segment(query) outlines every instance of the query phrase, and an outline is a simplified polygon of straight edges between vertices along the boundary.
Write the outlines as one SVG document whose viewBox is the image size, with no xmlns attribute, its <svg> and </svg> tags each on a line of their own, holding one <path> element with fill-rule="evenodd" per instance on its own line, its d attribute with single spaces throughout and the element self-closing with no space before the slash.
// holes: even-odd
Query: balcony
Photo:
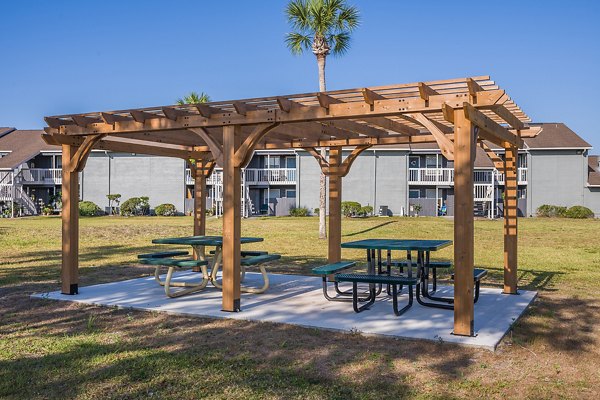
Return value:
<svg viewBox="0 0 600 400">
<path fill-rule="evenodd" d="M 245 168 L 243 172 L 244 181 L 246 185 L 258 185 L 262 184 L 267 185 L 295 185 L 297 173 L 295 168 Z M 222 169 L 215 169 L 207 181 L 208 186 L 222 183 Z M 186 169 L 186 184 L 193 185 L 194 181 L 190 169 Z"/>
<path fill-rule="evenodd" d="M 528 183 L 527 178 L 527 168 L 525 167 L 519 167 L 518 170 L 518 184 L 521 185 L 525 185 Z M 497 175 L 497 180 L 498 184 L 503 185 L 504 185 L 505 181 L 505 177 L 503 173 L 498 172 Z"/>
<path fill-rule="evenodd" d="M 454 181 L 454 168 L 409 168 L 409 184 L 414 185 L 453 185 Z M 503 185 L 504 183 L 504 175 L 496 171 L 488 170 L 474 170 L 474 184 L 492 184 L 494 180 L 494 175 L 498 184 Z M 527 184 L 527 168 L 523 167 L 518 168 L 518 184 L 523 185 Z"/>
<path fill-rule="evenodd" d="M 29 169 L 22 169 L 20 173 L 17 175 L 15 180 L 19 183 L 28 184 L 54 185 L 58 185 L 62 183 L 62 177 L 60 168 L 33 168 Z"/>
</svg>

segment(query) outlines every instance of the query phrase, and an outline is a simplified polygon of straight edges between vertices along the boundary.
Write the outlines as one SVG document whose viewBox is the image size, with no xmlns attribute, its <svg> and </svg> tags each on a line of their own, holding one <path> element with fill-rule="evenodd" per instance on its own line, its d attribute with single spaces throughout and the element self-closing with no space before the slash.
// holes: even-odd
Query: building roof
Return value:
<svg viewBox="0 0 600 400">
<path fill-rule="evenodd" d="M 13 169 L 44 151 L 56 151 L 60 149 L 55 146 L 49 145 L 43 141 L 41 136 L 44 132 L 41 130 L 16 130 L 11 127 L 9 132 L 3 131 L 8 128 L 0 128 L 0 152 L 10 152 L 5 156 L 0 159 L 0 169 Z"/>
<path fill-rule="evenodd" d="M 0 127 L 0 137 L 1 137 L 10 132 L 14 130 L 15 130 L 15 128 L 9 127 Z"/>
<path fill-rule="evenodd" d="M 596 155 L 590 155 L 588 158 L 588 185 L 595 186 L 600 186 L 600 166 L 599 164 L 600 160 L 600 156 Z"/>
<path fill-rule="evenodd" d="M 557 149 L 564 148 L 579 148 L 584 149 L 593 147 L 589 143 L 584 140 L 572 130 L 563 123 L 540 123 L 536 124 L 529 124 L 532 126 L 538 126 L 542 128 L 537 136 L 523 139 L 528 149 L 544 149 L 553 148 Z"/>
</svg>

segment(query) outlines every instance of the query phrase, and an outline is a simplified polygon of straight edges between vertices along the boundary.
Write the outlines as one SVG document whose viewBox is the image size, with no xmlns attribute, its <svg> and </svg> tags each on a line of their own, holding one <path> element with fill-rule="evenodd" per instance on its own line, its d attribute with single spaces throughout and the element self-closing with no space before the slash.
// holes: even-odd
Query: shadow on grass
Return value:
<svg viewBox="0 0 600 400">
<path fill-rule="evenodd" d="M 388 221 L 378 225 L 365 229 L 361 231 L 350 233 L 341 236 L 344 237 L 350 237 L 355 236 L 369 232 L 383 227 L 387 225 L 394 223 L 398 221 Z"/>
<path fill-rule="evenodd" d="M 50 398 L 88 397 L 102 397 L 136 398 L 154 395 L 161 397 L 177 392 L 178 397 L 279 398 L 328 398 L 351 399 L 381 397 L 407 398 L 414 395 L 414 389 L 407 384 L 406 373 L 396 372 L 390 365 L 397 361 L 412 363 L 425 359 L 430 370 L 452 379 L 459 379 L 471 363 L 473 350 L 455 351 L 454 346 L 387 339 L 371 338 L 275 324 L 190 318 L 94 307 L 77 308 L 47 302 L 37 310 L 43 316 L 54 310 L 58 315 L 51 325 L 45 326 L 44 341 L 60 341 L 61 345 L 40 355 L 0 360 L 0 397 Z M 95 316 L 95 322 L 90 327 L 90 314 Z M 28 326 L 16 330 L 42 329 Z M 103 335 L 110 337 L 113 332 L 117 335 L 109 341 Z"/>
</svg>

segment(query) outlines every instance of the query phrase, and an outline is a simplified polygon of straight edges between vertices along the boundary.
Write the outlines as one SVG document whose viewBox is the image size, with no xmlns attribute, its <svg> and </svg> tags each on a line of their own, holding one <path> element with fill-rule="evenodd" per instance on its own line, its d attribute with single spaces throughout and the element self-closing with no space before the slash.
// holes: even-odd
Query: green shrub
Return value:
<svg viewBox="0 0 600 400">
<path fill-rule="evenodd" d="M 538 206 L 537 212 L 537 216 L 540 217 L 565 217 L 565 215 L 567 211 L 567 207 L 551 205 L 546 204 L 539 207 Z"/>
<path fill-rule="evenodd" d="M 341 204 L 341 211 L 344 216 L 349 217 L 359 214 L 361 209 L 361 204 L 357 202 L 353 201 L 343 201 Z"/>
<path fill-rule="evenodd" d="M 168 203 L 164 204 L 162 204 L 158 205 L 155 209 L 155 214 L 158 216 L 175 216 L 177 213 L 176 207 L 172 204 Z"/>
<path fill-rule="evenodd" d="M 94 203 L 90 201 L 81 201 L 79 204 L 79 214 L 82 216 L 95 216 L 103 214 L 99 206 Z"/>
<path fill-rule="evenodd" d="M 130 216 L 149 215 L 149 197 L 133 197 L 123 202 L 120 208 L 121 215 L 126 216 Z"/>
<path fill-rule="evenodd" d="M 358 214 L 362 216 L 371 216 L 373 213 L 373 207 L 369 205 L 361 207 Z"/>
<path fill-rule="evenodd" d="M 309 212 L 308 208 L 304 207 L 292 207 L 289 212 L 291 217 L 304 217 L 309 216 L 310 212 Z"/>
<path fill-rule="evenodd" d="M 320 212 L 320 208 L 315 208 L 313 211 L 314 215 L 319 216 Z"/>
<path fill-rule="evenodd" d="M 586 207 L 582 206 L 571 206 L 565 213 L 565 217 L 570 218 L 583 219 L 588 218 L 592 218 L 595 216 L 594 215 L 593 211 Z"/>
<path fill-rule="evenodd" d="M 45 205 L 41 210 L 42 214 L 46 216 L 52 215 L 54 208 L 49 204 L 47 205 Z"/>
</svg>

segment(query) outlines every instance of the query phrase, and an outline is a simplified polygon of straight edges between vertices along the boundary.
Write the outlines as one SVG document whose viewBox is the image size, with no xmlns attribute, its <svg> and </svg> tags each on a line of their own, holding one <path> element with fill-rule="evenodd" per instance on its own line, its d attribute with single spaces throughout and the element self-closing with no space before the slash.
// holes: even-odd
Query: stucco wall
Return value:
<svg viewBox="0 0 600 400">
<path fill-rule="evenodd" d="M 134 197 L 149 196 L 151 208 L 163 203 L 173 203 L 179 212 L 184 212 L 185 183 L 184 176 L 184 161 L 179 159 L 162 157 L 113 153 L 109 157 L 103 153 L 92 153 L 89 158 L 83 174 L 82 185 L 82 193 L 83 199 L 95 202 L 103 209 L 108 206 L 107 193 L 118 193 L 122 195 L 121 201 Z"/>
<path fill-rule="evenodd" d="M 348 175 L 343 180 L 342 201 L 357 201 L 364 205 L 372 205 L 376 214 L 380 205 L 387 205 L 393 214 L 399 215 L 403 209 L 406 210 L 407 198 L 407 152 L 399 150 L 375 150 L 367 150 L 356 159 Z M 319 206 L 319 177 L 320 171 L 316 160 L 306 152 L 299 152 L 298 163 L 299 170 L 297 199 L 298 205 L 307 207 L 312 211 Z M 350 153 L 344 150 L 344 158 Z"/>
<path fill-rule="evenodd" d="M 528 178 L 528 213 L 534 215 L 539 206 L 545 204 L 564 206 L 583 205 L 586 174 L 586 158 L 575 150 L 551 151 L 532 151 L 529 161 Z"/>
</svg>

